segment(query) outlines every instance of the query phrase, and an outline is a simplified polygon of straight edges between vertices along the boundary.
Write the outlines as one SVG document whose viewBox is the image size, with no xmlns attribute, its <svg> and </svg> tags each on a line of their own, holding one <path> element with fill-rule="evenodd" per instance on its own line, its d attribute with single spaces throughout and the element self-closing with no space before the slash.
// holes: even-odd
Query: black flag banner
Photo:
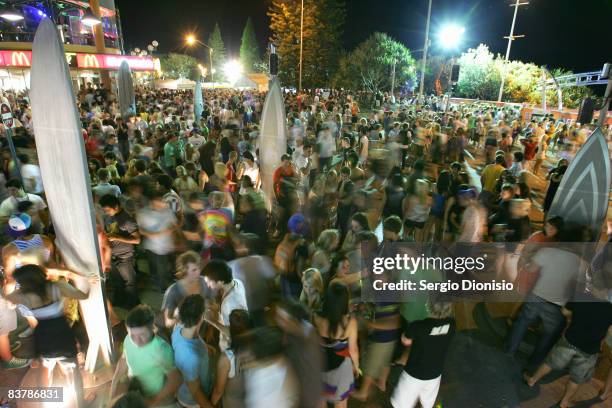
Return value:
<svg viewBox="0 0 612 408">
<path fill-rule="evenodd" d="M 598 240 L 603 222 L 606 217 L 608 206 L 611 179 L 610 166 L 610 158 L 606 140 L 600 128 L 597 128 L 589 137 L 572 162 L 563 178 L 548 214 L 561 216 L 565 220 L 588 226 L 592 229 L 594 240 Z"/>
</svg>

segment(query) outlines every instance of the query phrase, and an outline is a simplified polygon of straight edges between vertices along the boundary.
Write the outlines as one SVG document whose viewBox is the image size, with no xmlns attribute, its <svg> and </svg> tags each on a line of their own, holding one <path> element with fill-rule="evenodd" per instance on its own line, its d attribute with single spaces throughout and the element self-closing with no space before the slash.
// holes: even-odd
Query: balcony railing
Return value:
<svg viewBox="0 0 612 408">
<path fill-rule="evenodd" d="M 33 42 L 35 33 L 31 32 L 0 31 L 0 42 Z M 70 35 L 64 31 L 64 43 L 69 44 L 89 46 L 95 46 L 93 35 L 89 34 Z M 105 38 L 105 48 L 120 48 L 118 40 L 106 37 Z"/>
</svg>

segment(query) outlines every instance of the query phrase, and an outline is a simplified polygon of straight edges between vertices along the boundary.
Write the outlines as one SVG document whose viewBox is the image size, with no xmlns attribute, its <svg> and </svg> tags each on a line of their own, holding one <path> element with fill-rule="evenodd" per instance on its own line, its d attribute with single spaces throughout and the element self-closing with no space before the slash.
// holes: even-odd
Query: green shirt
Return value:
<svg viewBox="0 0 612 408">
<path fill-rule="evenodd" d="M 476 118 L 474 117 L 470 117 L 468 120 L 468 129 L 474 129 L 476 126 Z"/>
<path fill-rule="evenodd" d="M 164 147 L 164 164 L 166 168 L 172 168 L 176 167 L 178 158 L 180 153 L 179 148 L 176 143 L 167 142 Z"/>
<path fill-rule="evenodd" d="M 409 323 L 416 321 L 423 320 L 429 317 L 429 312 L 427 308 L 427 304 L 429 299 L 429 293 L 425 291 L 420 290 L 415 292 L 407 291 L 405 292 L 403 302 L 401 302 L 400 313 L 404 320 Z M 441 271 L 430 269 L 418 269 L 414 275 L 407 271 L 402 271 L 401 275 L 401 279 L 414 282 L 418 286 L 420 280 L 424 280 L 429 283 L 442 282 L 443 278 Z"/>
<path fill-rule="evenodd" d="M 124 352 L 128 365 L 128 374 L 130 378 L 136 378 L 146 399 L 156 396 L 163 389 L 166 379 L 166 374 L 175 369 L 173 349 L 166 341 L 157 336 L 145 346 L 139 347 L 134 344 L 128 334 L 125 339 L 124 344 Z"/>
</svg>

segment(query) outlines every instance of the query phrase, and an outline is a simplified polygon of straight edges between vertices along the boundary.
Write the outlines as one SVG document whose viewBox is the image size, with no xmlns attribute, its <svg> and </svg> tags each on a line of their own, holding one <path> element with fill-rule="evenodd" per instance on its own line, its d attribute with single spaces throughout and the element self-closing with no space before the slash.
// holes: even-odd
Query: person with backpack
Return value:
<svg viewBox="0 0 612 408">
<path fill-rule="evenodd" d="M 302 290 L 301 274 L 308 258 L 308 249 L 307 242 L 305 238 L 308 232 L 308 224 L 303 214 L 297 213 L 290 217 L 288 223 L 288 231 L 279 244 L 276 249 L 274 257 L 274 264 L 278 271 L 280 278 L 281 293 L 284 298 L 293 298 L 298 299 Z"/>
</svg>

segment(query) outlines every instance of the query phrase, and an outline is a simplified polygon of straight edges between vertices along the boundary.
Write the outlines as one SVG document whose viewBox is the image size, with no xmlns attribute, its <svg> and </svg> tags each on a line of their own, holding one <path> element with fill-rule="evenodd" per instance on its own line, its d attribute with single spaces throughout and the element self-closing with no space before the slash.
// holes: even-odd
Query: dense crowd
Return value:
<svg viewBox="0 0 612 408">
<path fill-rule="evenodd" d="M 537 341 L 524 377 L 530 387 L 552 370 L 569 369 L 570 379 L 558 406 L 569 407 L 579 385 L 590 381 L 612 319 L 612 269 L 605 247 L 597 265 L 600 278 L 591 284 L 588 303 L 569 290 L 586 262 L 562 243 L 597 240 L 589 229 L 548 213 L 565 171 L 593 127 L 542 116 L 525 121 L 514 107 L 474 103 L 447 106 L 442 99 L 325 90 L 285 93 L 287 150 L 273 176 L 274 198 L 263 195 L 259 145 L 260 120 L 266 94 L 257 91 L 205 90 L 203 113 L 196 115 L 191 91 L 137 89 L 136 114 L 122 119 L 114 94 L 88 84 L 77 97 L 96 215 L 110 324 L 126 324 L 126 332 L 112 385 L 113 407 L 293 407 L 346 406 L 350 398 L 366 402 L 375 388 L 388 393 L 393 407 L 435 406 L 446 354 L 457 331 L 452 300 L 433 294 L 417 302 L 365 302 L 361 297 L 361 261 L 364 248 L 383 254 L 394 243 L 472 243 L 543 244 L 521 259 L 522 270 L 513 279 L 529 281 L 521 308 L 514 308 L 505 352 L 514 356 L 530 327 L 539 322 Z M 6 369 L 41 364 L 48 372 L 82 365 L 87 343 L 76 300 L 86 298 L 87 279 L 65 268 L 54 244 L 53 226 L 45 204 L 44 185 L 34 156 L 18 154 L 19 171 L 5 146 L 0 177 L 0 222 L 3 227 L 3 295 L 0 299 L 0 353 Z M 34 134 L 27 96 L 5 95 L 11 104 L 19 123 L 14 135 L 21 152 L 32 146 Z M 17 315 L 29 323 L 20 338 L 33 337 L 37 361 L 13 357 L 9 333 L 17 329 Z M 163 299 L 159 310 L 143 302 L 152 293 Z M 612 398 L 611 374 L 599 398 Z M 398 382 L 389 380 L 393 366 L 403 369 Z M 544 192 L 533 187 L 544 179 L 548 183 Z M 541 225 L 532 216 L 540 211 L 546 217 Z M 81 396 L 80 378 L 76 369 L 76 388 Z"/>
</svg>

